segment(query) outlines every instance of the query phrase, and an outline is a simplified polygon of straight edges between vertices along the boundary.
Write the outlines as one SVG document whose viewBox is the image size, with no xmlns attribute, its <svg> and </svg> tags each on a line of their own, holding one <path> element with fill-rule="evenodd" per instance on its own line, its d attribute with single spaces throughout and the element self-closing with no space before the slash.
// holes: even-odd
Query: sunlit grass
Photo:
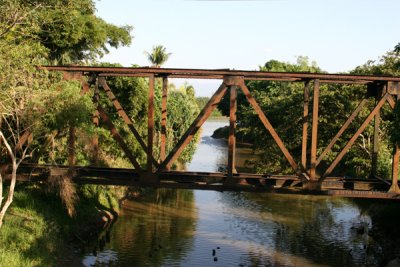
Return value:
<svg viewBox="0 0 400 267">
<path fill-rule="evenodd" d="M 0 231 L 0 266 L 25 266 L 54 266 L 60 251 L 60 245 L 63 244 L 60 230 L 55 222 L 67 218 L 63 209 L 54 209 L 54 205 L 60 205 L 57 203 L 49 203 L 50 198 L 39 197 L 35 189 L 23 189 L 16 192 L 14 202 L 5 217 L 4 223 Z M 54 198 L 53 202 L 58 202 Z"/>
</svg>

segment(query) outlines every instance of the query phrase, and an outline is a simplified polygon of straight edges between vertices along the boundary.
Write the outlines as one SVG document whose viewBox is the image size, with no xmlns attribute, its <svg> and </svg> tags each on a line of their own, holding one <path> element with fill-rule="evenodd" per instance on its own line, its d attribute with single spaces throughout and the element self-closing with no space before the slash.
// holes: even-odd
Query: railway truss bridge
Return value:
<svg viewBox="0 0 400 267">
<path fill-rule="evenodd" d="M 74 146 L 75 142 L 74 129 L 70 129 L 69 140 L 69 166 L 55 166 L 31 164 L 22 165 L 19 169 L 18 180 L 38 181 L 45 180 L 52 176 L 58 176 L 72 173 L 73 181 L 79 184 L 98 184 L 132 186 L 141 186 L 229 191 L 271 192 L 329 195 L 351 197 L 391 199 L 400 199 L 400 192 L 398 184 L 399 149 L 395 146 L 392 156 L 392 175 L 384 179 L 376 176 L 377 155 L 379 150 L 379 140 L 380 116 L 382 107 L 387 104 L 393 110 L 400 102 L 400 77 L 307 73 L 293 73 L 227 70 L 177 69 L 138 67 L 134 68 L 61 66 L 43 66 L 38 69 L 63 72 L 66 79 L 75 79 L 81 81 L 83 93 L 92 91 L 94 103 L 97 109 L 93 117 L 93 124 L 107 128 L 132 165 L 133 169 L 109 168 L 102 168 L 94 166 L 75 166 Z M 235 155 L 236 143 L 235 130 L 236 124 L 237 94 L 240 89 L 265 128 L 265 134 L 269 133 L 294 172 L 290 175 L 237 173 L 235 167 Z M 302 146 L 301 157 L 295 158 L 285 144 L 246 85 L 247 81 L 273 81 L 303 84 L 304 100 L 302 104 Z M 227 168 L 225 172 L 192 172 L 171 170 L 171 166 L 201 127 L 226 94 L 230 96 L 230 107 Z M 223 81 L 219 87 L 191 125 L 167 155 L 166 140 L 168 84 L 169 78 L 200 79 L 215 79 Z M 320 88 L 321 84 L 357 84 L 365 87 L 365 96 L 353 112 L 349 111 L 348 118 L 326 148 L 318 148 L 318 127 L 320 104 Z M 148 123 L 147 140 L 143 138 L 106 81 L 111 77 L 143 77 L 148 79 L 148 110 L 147 119 Z M 341 160 L 370 123 L 374 128 L 372 167 L 370 179 L 339 177 L 332 174 Z M 100 94 L 112 103 L 121 120 L 125 123 L 148 157 L 145 164 L 141 165 L 99 101 Z M 320 164 L 358 115 L 370 97 L 375 97 L 375 104 L 346 144 L 340 148 L 334 159 L 323 170 Z M 155 142 L 155 107 L 155 87 L 156 79 L 162 79 L 161 128 L 160 142 Z M 98 138 L 95 137 L 92 143 L 95 153 L 98 145 Z M 159 157 L 155 158 L 155 150 L 159 148 Z"/>
</svg>

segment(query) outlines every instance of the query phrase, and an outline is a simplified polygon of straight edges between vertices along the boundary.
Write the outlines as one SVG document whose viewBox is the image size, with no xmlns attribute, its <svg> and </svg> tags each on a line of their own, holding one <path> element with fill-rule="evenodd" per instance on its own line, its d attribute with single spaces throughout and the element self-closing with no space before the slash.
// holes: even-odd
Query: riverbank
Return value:
<svg viewBox="0 0 400 267">
<path fill-rule="evenodd" d="M 109 226 L 116 217 L 119 211 L 118 197 L 113 188 L 93 186 L 83 186 L 78 194 L 80 198 L 76 205 L 76 215 L 72 217 L 68 216 L 68 212 L 57 194 L 49 191 L 44 185 L 29 185 L 19 184 L 16 189 L 13 203 L 5 217 L 3 226 L 0 230 L 0 265 L 9 267 L 18 266 L 83 266 L 77 254 L 79 251 L 78 247 L 82 247 L 92 241 L 96 241 L 102 230 Z"/>
<path fill-rule="evenodd" d="M 8 212 L 5 217 L 3 226 L 0 231 L 0 261 L 2 266 L 54 266 L 60 261 L 65 251 L 67 235 L 71 230 L 72 219 L 68 217 L 67 213 L 61 203 L 52 196 L 40 193 L 41 189 L 33 186 L 23 187 L 19 186 L 16 191 L 13 202 Z"/>
</svg>

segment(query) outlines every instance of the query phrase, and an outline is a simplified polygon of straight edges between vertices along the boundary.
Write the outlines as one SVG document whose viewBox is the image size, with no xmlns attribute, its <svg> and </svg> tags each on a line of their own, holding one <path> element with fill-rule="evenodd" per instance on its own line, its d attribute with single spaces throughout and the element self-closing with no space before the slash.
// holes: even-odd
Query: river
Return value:
<svg viewBox="0 0 400 267">
<path fill-rule="evenodd" d="M 364 266 L 369 265 L 374 266 L 380 264 L 379 247 L 369 234 L 372 224 L 370 216 L 360 207 L 349 200 L 329 197 L 268 194 L 160 189 L 135 201 L 126 201 L 123 206 L 121 216 L 106 235 L 97 252 L 91 252 L 84 255 L 83 262 L 84 266 Z M 208 120 L 203 127 L 201 141 L 191 163 L 187 165 L 187 170 L 198 171 L 216 171 L 226 166 L 227 156 L 227 141 L 213 139 L 211 135 L 215 129 L 228 124 L 227 122 Z M 242 164 L 245 158 L 252 156 L 250 148 L 240 148 L 236 154 Z"/>
</svg>

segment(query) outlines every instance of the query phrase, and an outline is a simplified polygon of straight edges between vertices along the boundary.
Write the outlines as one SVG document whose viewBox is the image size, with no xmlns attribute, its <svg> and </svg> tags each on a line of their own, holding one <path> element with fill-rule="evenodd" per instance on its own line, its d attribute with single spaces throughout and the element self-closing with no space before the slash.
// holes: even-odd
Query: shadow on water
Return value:
<svg viewBox="0 0 400 267">
<path fill-rule="evenodd" d="M 196 227 L 196 212 L 193 200 L 193 192 L 191 191 L 164 189 L 159 189 L 143 198 L 133 201 L 125 201 L 120 219 L 114 224 L 108 237 L 109 243 L 105 242 L 104 247 L 95 253 L 85 256 L 83 262 L 85 266 L 178 266 L 182 258 L 192 246 L 191 242 L 194 230 Z"/>
<path fill-rule="evenodd" d="M 395 230 L 395 222 L 390 212 L 397 213 L 396 206 L 389 211 L 384 211 L 385 204 L 374 204 L 330 197 L 266 194 L 161 189 L 134 201 L 127 201 L 124 205 L 120 219 L 115 224 L 103 243 L 103 249 L 96 254 L 87 254 L 83 261 L 86 266 L 381 266 L 397 256 L 398 238 L 390 235 L 400 236 L 399 230 Z M 217 127 L 225 126 L 226 122 L 206 122 L 201 142 L 191 163 L 187 165 L 187 170 L 208 171 L 216 171 L 222 166 L 226 166 L 226 141 L 211 138 L 212 131 Z M 389 245 L 384 244 L 390 239 Z M 245 153 L 251 153 L 251 149 Z"/>
</svg>

